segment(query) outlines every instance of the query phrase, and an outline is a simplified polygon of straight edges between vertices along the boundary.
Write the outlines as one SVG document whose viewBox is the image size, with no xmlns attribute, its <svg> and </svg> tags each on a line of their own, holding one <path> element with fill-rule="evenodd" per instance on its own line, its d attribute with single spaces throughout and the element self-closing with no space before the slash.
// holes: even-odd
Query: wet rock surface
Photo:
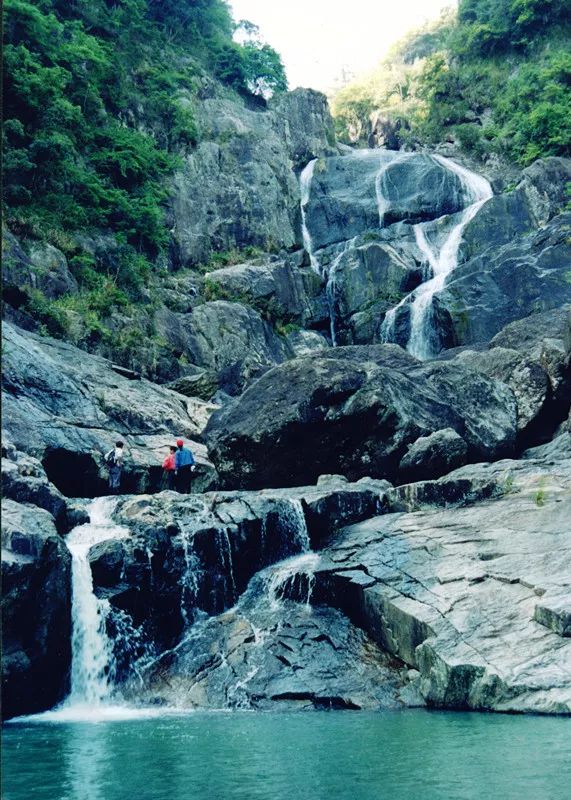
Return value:
<svg viewBox="0 0 571 800">
<path fill-rule="evenodd" d="M 56 704 L 63 699 L 69 688 L 69 672 L 71 660 L 71 556 L 56 529 L 54 519 L 48 511 L 31 505 L 4 498 L 2 504 L 2 693 L 3 718 L 7 719 L 16 714 L 32 713 L 44 710 Z"/>
<path fill-rule="evenodd" d="M 234 605 L 256 572 L 271 564 L 325 542 L 340 523 L 358 520 L 380 512 L 386 506 L 389 484 L 381 481 L 364 481 L 354 484 L 336 480 L 326 486 L 298 488 L 287 491 L 216 493 L 184 497 L 168 491 L 152 496 L 128 497 L 119 501 L 114 515 L 115 521 L 129 529 L 131 535 L 127 539 L 104 541 L 89 551 L 96 594 L 109 600 L 112 607 L 128 613 L 138 627 L 144 628 L 146 639 L 159 650 L 173 646 L 187 626 L 205 614 L 218 614 Z"/>
<path fill-rule="evenodd" d="M 353 480 L 368 475 L 392 480 L 399 479 L 399 465 L 408 448 L 417 438 L 451 427 L 468 445 L 469 460 L 500 457 L 511 452 L 515 443 L 516 409 L 514 396 L 508 387 L 481 374 L 443 363 L 421 364 L 405 354 L 400 358 L 391 347 L 387 349 L 388 364 L 384 367 L 381 356 L 376 362 L 358 359 L 366 355 L 357 348 L 337 348 L 330 356 L 294 360 L 271 370 L 233 404 L 214 413 L 205 431 L 210 453 L 223 483 L 230 486 L 253 487 L 265 485 L 284 486 L 314 481 L 321 472 L 336 471 Z"/>
<path fill-rule="evenodd" d="M 571 252 L 568 237 L 571 214 L 562 214 L 555 218 L 543 229 L 528 235 L 519 236 L 506 245 L 486 249 L 456 268 L 450 276 L 439 299 L 449 313 L 455 341 L 458 345 L 489 341 L 507 324 L 534 313 L 555 309 L 571 301 L 571 285 L 568 274 Z"/>
<path fill-rule="evenodd" d="M 124 466 L 123 487 L 125 491 L 158 490 L 163 482 L 162 462 L 170 445 L 179 436 L 184 437 L 195 451 L 198 464 L 196 488 L 212 486 L 213 468 L 198 438 L 213 407 L 203 401 L 188 398 L 145 380 L 131 380 L 116 373 L 105 359 L 87 354 L 68 344 L 28 333 L 6 322 L 3 326 L 4 357 L 3 362 L 3 424 L 6 434 L 17 449 L 40 460 L 49 480 L 68 496 L 95 496 L 107 493 L 103 456 L 119 438 L 125 442 L 127 452 Z"/>
<path fill-rule="evenodd" d="M 551 459 L 469 466 L 440 480 L 442 490 L 458 474 L 458 479 L 482 481 L 486 473 L 503 497 L 463 508 L 439 509 L 426 507 L 412 513 L 390 514 L 346 528 L 321 557 L 331 562 L 317 573 L 316 600 L 326 600 L 341 608 L 381 646 L 420 672 L 417 687 L 429 706 L 571 714 L 571 697 L 569 677 L 571 646 L 566 638 L 571 589 L 569 567 L 571 560 L 571 440 L 559 442 L 559 455 Z M 409 496 L 417 506 L 427 500 L 427 495 L 410 491 Z"/>
<path fill-rule="evenodd" d="M 324 607 L 314 608 L 303 603 L 279 601 L 277 614 L 263 588 L 253 585 L 247 594 L 260 590 L 261 594 L 243 598 L 239 606 L 217 617 L 198 624 L 188 637 L 173 651 L 160 658 L 150 669 L 144 696 L 150 700 L 180 708 L 243 708 L 263 710 L 363 709 L 394 709 L 413 704 L 422 705 L 422 699 L 407 690 L 407 672 L 402 663 L 382 652 L 364 632 L 352 625 L 344 615 L 333 609 Z"/>
<path fill-rule="evenodd" d="M 399 154 L 381 150 L 356 150 L 348 157 L 341 156 L 319 160 L 314 168 L 310 201 L 306 211 L 308 227 L 315 250 L 333 243 L 348 240 L 361 233 L 403 220 L 418 222 L 457 212 L 472 201 L 464 195 L 459 178 L 429 156 L 417 154 Z"/>
</svg>

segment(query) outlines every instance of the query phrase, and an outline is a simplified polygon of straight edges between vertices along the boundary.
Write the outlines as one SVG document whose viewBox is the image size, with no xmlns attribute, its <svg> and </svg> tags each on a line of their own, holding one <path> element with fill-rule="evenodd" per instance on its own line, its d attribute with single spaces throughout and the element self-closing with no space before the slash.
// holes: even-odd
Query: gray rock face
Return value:
<svg viewBox="0 0 571 800">
<path fill-rule="evenodd" d="M 571 643 L 566 638 L 571 595 L 569 564 L 571 556 L 571 459 L 559 458 L 555 464 L 533 460 L 466 467 L 439 481 L 443 489 L 457 473 L 460 480 L 481 482 L 487 471 L 504 497 L 464 508 L 444 509 L 426 508 L 405 514 L 390 514 L 349 527 L 321 556 L 321 567 L 317 570 L 315 600 L 330 602 L 346 611 L 378 644 L 420 672 L 417 687 L 427 703 L 432 706 L 518 712 L 571 713 L 571 689 L 568 678 L 571 659 Z"/>
<path fill-rule="evenodd" d="M 310 199 L 306 209 L 307 224 L 315 250 L 333 243 L 348 240 L 370 229 L 374 230 L 401 220 L 418 222 L 457 212 L 473 201 L 464 195 L 459 178 L 431 157 L 417 154 L 398 154 L 380 150 L 359 150 L 348 155 L 319 160 L 314 168 Z"/>
<path fill-rule="evenodd" d="M 399 472 L 403 478 L 413 481 L 440 476 L 462 465 L 468 457 L 468 447 L 463 439 L 453 429 L 444 429 L 425 437 L 421 437 L 412 444 L 399 464 Z"/>
<path fill-rule="evenodd" d="M 296 322 L 305 326 L 319 320 L 318 296 L 323 287 L 317 275 L 312 270 L 301 267 L 300 258 L 292 258 L 261 264 L 241 264 L 209 272 L 206 278 L 206 286 L 215 286 L 229 299 L 234 299 L 238 302 L 250 302 L 261 310 L 265 308 L 292 322 Z"/>
<path fill-rule="evenodd" d="M 162 462 L 172 441 L 180 436 L 192 442 L 204 426 L 213 407 L 199 400 L 187 398 L 144 380 L 131 380 L 116 373 L 104 359 L 89 355 L 68 344 L 27 333 L 5 322 L 3 326 L 4 359 L 3 366 L 3 424 L 8 436 L 16 448 L 40 460 L 49 480 L 68 496 L 95 496 L 106 493 L 106 474 L 102 467 L 102 457 L 119 437 L 125 441 L 127 454 L 124 466 L 123 487 L 126 491 L 157 490 L 162 482 Z M 212 485 L 213 471 L 203 445 L 197 442 L 192 445 L 198 464 L 197 478 L 204 488 Z"/>
<path fill-rule="evenodd" d="M 157 652 L 175 645 L 184 629 L 202 615 L 217 615 L 235 604 L 255 573 L 267 566 L 327 540 L 337 524 L 363 519 L 382 510 L 386 503 L 389 486 L 386 482 L 364 481 L 359 483 L 250 493 L 224 493 L 187 496 L 166 492 L 151 496 L 129 497 L 120 501 L 115 512 L 115 520 L 129 529 L 131 535 L 125 539 L 105 541 L 91 548 L 89 555 L 96 594 L 109 600 L 112 607 L 128 614 Z"/>
<path fill-rule="evenodd" d="M 69 528 L 69 524 L 66 501 L 63 495 L 48 480 L 44 469 L 40 461 L 17 450 L 14 446 L 7 443 L 7 437 L 3 436 L 3 449 L 8 457 L 2 457 L 2 489 L 3 497 L 22 503 L 30 503 L 49 512 L 53 517 L 59 533 L 65 533 Z"/>
<path fill-rule="evenodd" d="M 56 529 L 53 517 L 45 510 L 8 499 L 2 499 L 2 587 L 3 591 L 2 612 L 2 701 L 4 718 L 46 710 L 62 700 L 69 688 L 69 671 L 71 660 L 71 557 Z"/>
<path fill-rule="evenodd" d="M 543 226 L 564 209 L 568 200 L 566 187 L 571 178 L 571 159 L 552 157 L 540 159 L 524 170 L 521 181 L 518 187 L 525 195 L 532 215 L 537 225 Z"/>
<path fill-rule="evenodd" d="M 398 476 L 398 466 L 409 445 L 417 439 L 445 428 L 453 428 L 468 444 L 469 459 L 496 458 L 509 453 L 515 442 L 516 408 L 513 394 L 505 385 L 481 375 L 447 364 L 420 364 L 409 356 L 395 357 L 398 348 L 388 347 L 387 356 L 399 365 L 370 362 L 360 348 L 337 348 L 333 357 L 295 360 L 273 369 L 253 385 L 232 405 L 215 412 L 205 431 L 210 454 L 225 485 L 245 487 L 291 485 L 314 482 L 320 473 L 335 471 L 353 479 L 368 475 L 393 479 Z"/>
<path fill-rule="evenodd" d="M 51 245 L 35 243 L 31 248 L 29 254 L 25 252 L 16 238 L 7 229 L 3 228 L 2 236 L 3 284 L 6 293 L 5 298 L 7 302 L 18 305 L 16 290 L 28 288 L 40 290 L 47 298 L 53 299 L 65 294 L 75 294 L 78 290 L 78 285 L 76 280 L 69 270 L 66 258 L 62 252 Z"/>
<path fill-rule="evenodd" d="M 312 353 L 321 352 L 329 349 L 330 345 L 326 338 L 321 334 L 314 331 L 299 330 L 291 333 L 286 337 L 288 346 L 295 357 L 301 357 L 306 356 Z"/>
<path fill-rule="evenodd" d="M 497 378 L 510 386 L 516 398 L 518 409 L 518 431 L 525 436 L 527 432 L 535 427 L 533 424 L 540 416 L 547 403 L 550 396 L 550 387 L 548 375 L 540 364 L 526 357 L 521 353 L 501 347 L 496 347 L 490 350 L 482 352 L 466 351 L 457 356 L 457 360 L 465 366 L 479 371 L 491 377 Z"/>
<path fill-rule="evenodd" d="M 269 112 L 251 111 L 230 100 L 206 99 L 197 107 L 203 139 L 175 178 L 172 205 L 172 234 L 177 263 L 187 265 L 206 260 L 212 250 L 224 251 L 234 247 L 257 246 L 267 250 L 292 247 L 300 242 L 299 187 L 293 168 L 311 158 L 334 152 L 331 120 L 323 94 L 299 89 L 277 102 Z M 296 125 L 301 117 L 305 125 Z"/>
<path fill-rule="evenodd" d="M 460 265 L 452 272 L 439 299 L 449 316 L 455 342 L 461 345 L 489 341 L 508 323 L 536 313 L 558 308 L 571 300 L 571 284 L 568 277 L 571 249 L 568 239 L 568 229 L 571 215 L 564 214 L 557 217 L 543 229 L 531 235 L 518 237 L 511 243 L 495 249 L 489 249 Z"/>
<path fill-rule="evenodd" d="M 571 393 L 571 345 L 568 339 L 568 333 L 571 322 L 571 306 L 565 305 L 552 311 L 535 314 L 509 324 L 486 345 L 479 346 L 478 351 L 467 348 L 445 352 L 440 357 L 446 360 L 453 359 L 467 368 L 477 370 L 502 381 L 513 390 L 518 406 L 518 437 L 523 446 L 547 440 L 570 413 Z"/>
<path fill-rule="evenodd" d="M 179 708 L 235 708 L 295 710 L 320 709 L 396 709 L 405 705 L 400 692 L 407 683 L 406 670 L 383 652 L 360 630 L 334 609 L 322 607 L 313 609 L 305 604 L 276 600 L 268 596 L 262 580 L 273 578 L 270 569 L 258 576 L 237 607 L 215 618 L 199 624 L 176 650 L 162 657 L 154 667 L 143 697 Z"/>
<path fill-rule="evenodd" d="M 238 394 L 248 382 L 249 383 L 269 368 L 284 361 L 289 354 L 285 341 L 276 334 L 268 323 L 253 309 L 239 303 L 231 303 L 224 301 L 214 301 L 197 307 L 192 314 L 189 327 L 189 347 L 197 364 L 208 368 L 217 372 L 219 387 L 230 395 Z"/>
<path fill-rule="evenodd" d="M 302 167 L 312 159 L 327 154 L 336 153 L 335 131 L 325 95 L 319 92 L 309 89 L 298 88 L 293 91 L 278 96 L 272 100 L 270 107 L 274 114 L 274 125 L 279 135 L 283 137 L 290 158 L 296 168 Z"/>
<path fill-rule="evenodd" d="M 339 251 L 330 255 L 329 264 L 321 254 L 319 262 L 325 266 L 329 273 L 328 289 L 331 315 L 339 344 L 363 344 L 378 340 L 378 333 L 384 314 L 406 294 L 422 281 L 421 256 L 413 242 L 414 238 L 407 225 L 407 236 L 401 238 L 396 236 L 388 241 L 379 241 L 364 243 L 358 239 L 353 243 L 344 243 Z"/>
</svg>

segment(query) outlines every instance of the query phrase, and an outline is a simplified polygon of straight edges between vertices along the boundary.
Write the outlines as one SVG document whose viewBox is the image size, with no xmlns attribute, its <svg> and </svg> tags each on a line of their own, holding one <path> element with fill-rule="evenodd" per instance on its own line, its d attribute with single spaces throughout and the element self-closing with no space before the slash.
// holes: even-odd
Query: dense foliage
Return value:
<svg viewBox="0 0 571 800">
<path fill-rule="evenodd" d="M 193 101 L 198 78 L 204 67 L 238 91 L 247 92 L 261 81 L 268 82 L 266 60 L 271 56 L 276 78 L 270 88 L 286 89 L 280 58 L 268 46 L 258 42 L 240 46 L 233 41 L 234 24 L 225 0 L 5 0 L 4 134 L 5 138 L 4 184 L 9 224 L 28 233 L 38 233 L 58 241 L 57 232 L 104 228 L 118 235 L 120 240 L 151 257 L 166 243 L 167 233 L 163 220 L 164 180 L 175 168 L 179 152 L 195 144 L 199 135 L 193 113 Z"/>
<path fill-rule="evenodd" d="M 451 137 L 480 158 L 491 152 L 499 152 L 524 166 L 542 155 L 569 155 L 571 139 L 571 56 L 569 50 L 569 17 L 567 0 L 460 0 L 457 19 L 447 12 L 438 22 L 412 34 L 399 44 L 374 73 L 352 86 L 345 87 L 332 101 L 340 137 L 361 139 L 367 131 L 370 114 L 375 111 L 403 123 L 403 143 L 431 143 Z"/>
<path fill-rule="evenodd" d="M 168 180 L 185 155 L 201 138 L 194 111 L 201 85 L 215 78 L 240 95 L 267 94 L 287 89 L 283 66 L 277 53 L 261 41 L 253 25 L 242 43 L 234 41 L 235 26 L 226 0 L 4 0 L 4 76 L 3 177 L 5 222 L 24 243 L 33 239 L 47 241 L 64 252 L 81 291 L 51 302 L 37 290 L 29 290 L 23 306 L 53 335 L 64 336 L 83 346 L 113 339 L 115 358 L 123 333 L 110 331 L 109 315 L 123 315 L 133 334 L 125 339 L 125 349 L 151 342 L 153 334 L 148 288 L 167 248 L 169 236 L 165 218 Z M 102 233 L 106 236 L 105 257 L 98 256 L 84 242 Z"/>
</svg>

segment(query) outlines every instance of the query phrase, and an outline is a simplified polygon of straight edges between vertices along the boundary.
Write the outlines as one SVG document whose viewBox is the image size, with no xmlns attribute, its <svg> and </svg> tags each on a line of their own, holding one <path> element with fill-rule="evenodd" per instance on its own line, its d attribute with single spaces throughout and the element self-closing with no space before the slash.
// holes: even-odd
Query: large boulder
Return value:
<svg viewBox="0 0 571 800">
<path fill-rule="evenodd" d="M 134 380 L 116 371 L 107 360 L 88 354 L 68 344 L 23 331 L 6 322 L 2 330 L 4 351 L 3 372 L 3 427 L 15 448 L 40 460 L 49 481 L 67 496 L 95 496 L 107 493 L 105 472 L 102 468 L 102 457 L 120 437 L 125 442 L 127 453 L 124 467 L 123 488 L 129 491 L 155 491 L 160 488 L 163 476 L 162 461 L 174 439 L 181 436 L 191 443 L 199 437 L 213 406 L 196 399 L 188 398 L 145 380 Z M 192 446 L 198 457 L 198 479 L 206 478 L 212 487 L 213 470 L 203 446 L 196 441 Z"/>
<path fill-rule="evenodd" d="M 367 348 L 338 348 L 328 357 L 295 360 L 270 370 L 233 404 L 214 413 L 205 431 L 210 454 L 225 485 L 238 487 L 291 486 L 312 482 L 322 473 L 333 471 L 354 479 L 367 475 L 398 479 L 400 462 L 409 446 L 418 438 L 446 428 L 454 429 L 468 444 L 468 460 L 496 458 L 510 453 L 515 441 L 516 406 L 513 394 L 505 385 L 480 374 L 445 363 L 421 364 L 392 345 Z"/>
<path fill-rule="evenodd" d="M 2 701 L 4 718 L 47 710 L 62 700 L 69 689 L 69 672 L 71 661 L 71 557 L 62 538 L 58 535 L 53 517 L 46 510 L 7 499 L 2 499 Z"/>
<path fill-rule="evenodd" d="M 444 474 L 462 465 L 468 457 L 468 447 L 462 437 L 452 429 L 445 429 L 431 434 L 425 437 L 419 437 L 409 448 L 399 465 L 399 470 L 403 479 L 413 481 Z"/>
<path fill-rule="evenodd" d="M 294 257 L 267 262 L 240 264 L 209 272 L 205 282 L 205 293 L 219 295 L 225 299 L 248 303 L 259 310 L 284 322 L 294 322 L 306 326 L 319 320 L 319 303 L 317 299 L 322 288 L 322 282 L 313 270 L 301 267 L 299 253 Z"/>
<path fill-rule="evenodd" d="M 446 311 L 455 342 L 459 345 L 490 341 L 508 323 L 536 313 L 558 308 L 571 300 L 571 283 L 569 279 L 569 265 L 571 258 L 571 247 L 568 234 L 571 214 L 562 214 L 554 219 L 543 229 L 529 235 L 521 235 L 512 242 L 499 247 L 485 250 L 459 266 L 449 276 L 444 289 L 439 295 L 439 301 Z"/>
<path fill-rule="evenodd" d="M 276 334 L 270 325 L 251 307 L 238 303 L 233 303 L 221 300 L 206 303 L 196 308 L 191 316 L 189 324 L 189 348 L 196 364 L 217 372 L 219 387 L 229 394 L 237 394 L 249 383 L 269 368 L 284 361 L 289 354 L 286 342 Z"/>
<path fill-rule="evenodd" d="M 454 360 L 466 368 L 479 371 L 508 385 L 514 393 L 518 409 L 518 438 L 521 445 L 526 446 L 548 440 L 554 434 L 556 427 L 567 418 L 570 412 L 571 396 L 571 340 L 568 333 L 571 328 L 571 306 L 565 305 L 560 308 L 534 314 L 506 325 L 489 343 L 451 349 L 440 354 L 439 360 Z"/>
</svg>

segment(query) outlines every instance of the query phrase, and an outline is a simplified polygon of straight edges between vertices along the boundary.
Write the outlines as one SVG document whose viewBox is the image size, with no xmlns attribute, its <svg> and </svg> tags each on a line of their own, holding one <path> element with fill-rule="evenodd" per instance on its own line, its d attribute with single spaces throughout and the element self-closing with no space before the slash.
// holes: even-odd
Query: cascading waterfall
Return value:
<svg viewBox="0 0 571 800">
<path fill-rule="evenodd" d="M 489 183 L 486 179 L 455 163 L 441 156 L 435 155 L 434 159 L 447 169 L 458 175 L 468 196 L 473 202 L 460 213 L 438 252 L 428 240 L 425 231 L 427 223 L 420 223 L 414 226 L 416 243 L 425 258 L 425 264 L 432 270 L 432 277 L 417 288 L 386 313 L 380 330 L 382 342 L 395 341 L 397 313 L 405 305 L 410 303 L 410 330 L 406 350 L 418 359 L 426 359 L 438 354 L 438 336 L 433 324 L 432 311 L 434 296 L 443 289 L 447 277 L 458 265 L 458 253 L 464 230 L 487 200 L 494 195 Z"/>
<path fill-rule="evenodd" d="M 212 650 L 214 662 L 209 668 L 211 684 L 224 689 L 224 706 L 235 708 L 250 708 L 251 688 L 260 670 L 264 672 L 268 657 L 272 658 L 271 645 L 282 636 L 287 638 L 292 610 L 290 602 L 296 600 L 296 606 L 302 614 L 311 617 L 312 610 L 310 604 L 315 572 L 321 557 L 310 550 L 310 539 L 302 504 L 298 499 L 280 498 L 268 508 L 268 525 L 265 535 L 277 525 L 297 554 L 261 570 L 253 576 L 246 590 L 237 600 L 234 606 L 218 617 L 201 617 L 188 628 L 184 637 L 171 653 L 186 651 L 190 669 L 196 657 L 200 657 L 216 641 L 216 651 Z M 241 631 L 250 628 L 253 634 L 247 643 L 247 655 L 236 660 L 236 644 L 240 637 L 233 637 L 233 619 L 239 620 L 238 626 Z M 218 543 L 223 552 L 228 549 L 223 536 Z M 225 567 L 229 567 L 227 556 L 223 556 Z M 151 674 L 155 665 L 148 664 Z M 160 663 L 161 655 L 155 663 Z"/>
<path fill-rule="evenodd" d="M 321 269 L 318 261 L 316 257 L 313 253 L 313 247 L 311 237 L 307 225 L 306 212 L 306 208 L 309 202 L 311 185 L 314 170 L 317 159 L 312 159 L 305 167 L 300 174 L 300 187 L 301 203 L 300 203 L 302 222 L 302 234 L 304 247 L 309 256 L 312 269 L 321 277 Z"/>
<path fill-rule="evenodd" d="M 112 697 L 113 645 L 106 632 L 106 620 L 110 610 L 109 602 L 97 598 L 93 591 L 92 575 L 88 555 L 90 548 L 97 543 L 114 538 L 122 538 L 128 535 L 128 530 L 111 523 L 111 516 L 117 498 L 102 497 L 93 501 L 88 509 L 91 522 L 75 527 L 65 539 L 72 556 L 72 645 L 71 692 L 64 705 L 69 708 L 78 706 L 92 708 L 109 703 Z"/>
</svg>

